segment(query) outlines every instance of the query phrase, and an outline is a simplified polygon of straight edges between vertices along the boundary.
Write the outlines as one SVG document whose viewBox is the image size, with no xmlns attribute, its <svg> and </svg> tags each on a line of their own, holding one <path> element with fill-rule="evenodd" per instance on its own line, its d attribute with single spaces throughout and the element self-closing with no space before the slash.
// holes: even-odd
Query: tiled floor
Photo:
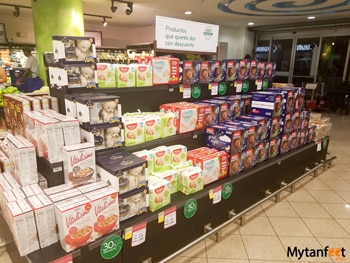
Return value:
<svg viewBox="0 0 350 263">
<path fill-rule="evenodd" d="M 216 242 L 214 236 L 206 239 L 169 261 L 173 263 L 246 263 L 323 262 L 350 262 L 350 116 L 343 116 L 330 114 L 332 124 L 331 137 L 329 148 L 330 156 L 338 156 L 333 163 L 333 167 L 322 173 L 317 177 L 307 177 L 296 184 L 296 192 L 292 193 L 286 191 L 282 192 L 281 202 L 268 201 L 246 214 L 246 223 L 243 227 L 234 222 L 222 230 L 222 242 Z M 323 250 L 327 246 L 331 248 L 345 248 L 345 258 L 329 257 L 302 257 L 299 261 L 297 256 L 287 257 L 287 247 L 302 249 L 306 248 Z M 0 263 L 11 263 L 6 252 L 0 258 Z"/>
<path fill-rule="evenodd" d="M 222 242 L 216 242 L 214 237 L 208 238 L 197 245 L 169 261 L 171 263 L 250 263 L 317 262 L 350 262 L 350 116 L 345 116 L 330 114 L 332 125 L 331 136 L 329 148 L 330 156 L 338 156 L 333 163 L 333 167 L 323 172 L 317 177 L 307 177 L 297 183 L 296 192 L 283 191 L 280 203 L 268 201 L 247 214 L 246 224 L 242 227 L 237 223 L 228 226 L 222 230 Z M 345 259 L 334 256 L 322 257 L 302 257 L 299 261 L 297 257 L 287 257 L 287 247 L 302 249 L 306 248 L 313 249 L 323 249 L 327 246 L 331 248 L 345 248 Z"/>
</svg>

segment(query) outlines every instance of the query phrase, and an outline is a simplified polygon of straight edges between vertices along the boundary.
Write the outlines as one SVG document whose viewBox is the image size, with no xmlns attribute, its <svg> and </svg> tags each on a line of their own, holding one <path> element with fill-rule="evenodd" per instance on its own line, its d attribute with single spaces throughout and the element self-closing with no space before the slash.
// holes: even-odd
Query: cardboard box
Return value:
<svg viewBox="0 0 350 263">
<path fill-rule="evenodd" d="M 100 88 L 114 88 L 117 86 L 116 73 L 116 66 L 115 64 L 107 63 L 97 63 L 98 86 Z"/>
<path fill-rule="evenodd" d="M 199 83 L 208 83 L 210 82 L 210 78 L 212 74 L 212 62 L 210 61 L 200 61 L 200 70 Z"/>
<path fill-rule="evenodd" d="M 260 140 L 264 140 L 268 138 L 269 138 L 271 124 L 270 120 L 272 119 L 261 116 L 249 115 L 242 115 L 236 120 L 243 122 L 250 122 L 254 124 L 258 124 L 261 125 L 261 133 Z"/>
<path fill-rule="evenodd" d="M 90 37 L 66 36 L 52 36 L 52 41 L 54 53 L 54 59 L 57 61 L 61 61 L 69 63 L 86 62 L 96 62 L 96 50 L 95 39 Z"/>
<path fill-rule="evenodd" d="M 237 80 L 244 80 L 248 78 L 248 74 L 247 74 L 249 71 L 248 67 L 248 63 L 246 59 L 241 59 L 240 58 L 239 63 L 236 64 L 237 72 Z"/>
<path fill-rule="evenodd" d="M 213 60 L 211 64 L 211 73 L 209 81 L 211 83 L 216 83 L 224 81 L 226 72 L 226 64 L 224 61 L 220 60 Z"/>
<path fill-rule="evenodd" d="M 178 182 L 178 186 L 179 190 L 180 191 L 186 195 L 189 195 L 197 192 L 203 189 L 204 187 L 204 175 L 202 169 L 199 167 L 189 167 L 189 168 L 182 170 L 184 171 L 179 172 Z"/>
<path fill-rule="evenodd" d="M 279 137 L 269 138 L 269 144 L 268 159 L 274 158 L 275 157 L 279 155 L 280 151 L 280 145 L 281 141 Z"/>
<path fill-rule="evenodd" d="M 15 243 L 19 252 L 20 256 L 24 256 L 39 249 L 39 243 L 37 235 L 37 229 L 35 225 L 35 220 L 33 211 L 25 199 L 19 199 L 19 200 L 9 203 L 8 202 L 6 206 L 8 211 L 8 216 L 9 216 L 7 221 L 14 238 Z"/>
<path fill-rule="evenodd" d="M 158 210 L 166 206 L 171 203 L 171 197 L 170 182 L 167 180 L 157 177 L 153 176 L 149 178 L 149 186 L 148 184 L 149 192 L 149 210 L 153 212 Z"/>
<path fill-rule="evenodd" d="M 118 193 L 115 189 L 111 188 L 105 188 L 86 193 L 86 197 L 90 200 L 92 206 L 91 210 L 93 211 L 93 222 L 94 230 L 93 234 L 95 239 L 108 234 L 115 230 L 119 229 L 120 225 L 119 224 L 119 204 Z"/>
<path fill-rule="evenodd" d="M 180 60 L 177 58 L 167 58 L 163 57 L 165 58 L 152 58 L 151 60 L 153 71 L 153 85 L 178 84 L 180 79 Z"/>
<path fill-rule="evenodd" d="M 239 64 L 239 59 L 238 61 L 234 59 L 227 59 L 229 60 L 225 60 L 226 64 L 226 70 L 225 81 L 228 82 L 236 80 L 238 76 L 237 75 L 236 65 Z"/>
<path fill-rule="evenodd" d="M 229 176 L 233 176 L 238 174 L 244 170 L 245 156 L 245 154 L 241 152 L 239 153 L 231 154 L 229 158 Z"/>
<path fill-rule="evenodd" d="M 124 221 L 127 219 L 140 215 L 149 211 L 148 209 L 149 205 L 148 188 L 149 187 L 145 186 L 138 189 L 133 190 L 119 195 L 119 207 L 120 221 Z"/>
<path fill-rule="evenodd" d="M 183 62 L 182 83 L 186 85 L 189 84 L 195 84 L 199 83 L 200 67 L 200 61 L 190 60 L 188 61 L 183 61 Z"/>
<path fill-rule="evenodd" d="M 136 85 L 136 69 L 135 65 L 131 65 L 117 64 L 116 67 L 116 87 L 120 88 L 129 87 L 135 87 Z"/>
<path fill-rule="evenodd" d="M 149 178 L 156 177 L 161 178 L 167 180 L 170 184 L 170 193 L 172 194 L 177 192 L 178 190 L 178 172 L 175 170 L 171 169 L 163 172 L 152 172 L 152 176 Z"/>
<path fill-rule="evenodd" d="M 32 209 L 33 209 L 35 218 L 36 226 L 38 233 L 40 247 L 43 248 L 55 243 L 58 241 L 58 238 L 56 230 L 56 223 L 53 203 L 48 199 L 46 195 L 42 193 L 42 194 L 30 196 L 27 200 Z"/>
<path fill-rule="evenodd" d="M 96 160 L 97 168 L 96 166 L 97 172 L 101 179 L 109 184 L 121 194 L 140 188 L 147 185 L 148 173 L 146 160 L 135 155 L 119 150 L 109 150 L 111 151 L 102 152 L 97 155 Z"/>
<path fill-rule="evenodd" d="M 269 142 L 269 140 L 267 139 L 260 141 L 256 148 L 257 154 L 257 163 L 260 163 L 264 161 L 268 158 Z"/>
<path fill-rule="evenodd" d="M 225 178 L 228 174 L 228 170 L 229 158 L 227 152 L 223 151 L 218 152 L 196 158 L 196 166 L 201 168 L 203 175 L 204 185 L 207 185 L 220 179 Z"/>
<path fill-rule="evenodd" d="M 76 186 L 88 183 L 95 182 L 96 178 L 95 152 L 94 145 L 90 143 L 81 143 L 62 147 L 64 156 L 63 161 L 64 173 L 65 183 Z"/>
<path fill-rule="evenodd" d="M 251 111 L 253 115 L 256 115 L 268 117 L 273 117 L 280 116 L 284 110 L 283 97 L 285 96 L 281 93 L 269 92 L 253 92 L 252 107 L 252 111 Z"/>
<path fill-rule="evenodd" d="M 147 87 L 152 86 L 153 74 L 152 66 L 149 64 L 139 64 L 135 65 L 136 72 L 135 70 L 136 83 L 136 87 Z"/>
</svg>

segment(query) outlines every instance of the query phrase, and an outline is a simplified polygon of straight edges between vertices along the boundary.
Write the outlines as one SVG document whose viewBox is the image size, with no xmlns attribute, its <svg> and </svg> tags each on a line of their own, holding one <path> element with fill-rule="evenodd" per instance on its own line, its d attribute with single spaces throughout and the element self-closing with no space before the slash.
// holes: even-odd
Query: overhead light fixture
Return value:
<svg viewBox="0 0 350 263">
<path fill-rule="evenodd" d="M 103 17 L 103 19 L 102 23 L 104 27 L 107 26 L 108 23 L 107 22 L 105 17 Z"/>
<path fill-rule="evenodd" d="M 308 16 L 307 19 L 312 20 L 316 18 L 315 16 Z"/>
<path fill-rule="evenodd" d="M 13 14 L 16 18 L 17 17 L 20 15 L 20 11 L 19 6 L 15 6 L 15 8 L 14 6 L 15 10 Z"/>
<path fill-rule="evenodd" d="M 254 22 L 248 22 L 248 26 L 251 26 L 255 24 Z"/>
<path fill-rule="evenodd" d="M 127 5 L 127 9 L 125 11 L 126 15 L 131 15 L 133 12 L 133 3 L 132 2 L 128 2 Z"/>
<path fill-rule="evenodd" d="M 117 6 L 114 6 L 114 0 L 112 0 L 111 3 L 111 10 L 114 14 L 116 12 L 117 8 Z"/>
<path fill-rule="evenodd" d="M 184 14 L 187 15 L 191 15 L 192 13 L 192 11 L 185 11 Z"/>
</svg>

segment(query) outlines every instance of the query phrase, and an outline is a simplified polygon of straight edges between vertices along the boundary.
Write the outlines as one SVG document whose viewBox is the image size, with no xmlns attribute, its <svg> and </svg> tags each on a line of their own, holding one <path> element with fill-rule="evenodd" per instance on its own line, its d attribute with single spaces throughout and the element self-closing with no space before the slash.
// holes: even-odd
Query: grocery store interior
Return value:
<svg viewBox="0 0 350 263">
<path fill-rule="evenodd" d="M 246 88 L 253 93 L 273 90 L 291 90 L 304 96 L 303 107 L 287 111 L 285 105 L 281 114 L 272 117 L 281 118 L 281 131 L 288 115 L 298 111 L 302 120 L 310 121 L 306 134 L 315 129 L 313 139 L 283 153 L 267 157 L 249 169 L 244 166 L 239 173 L 217 178 L 209 183 L 205 178 L 201 189 L 189 194 L 184 186 L 171 195 L 172 201 L 158 208 L 153 202 L 147 213 L 136 212 L 131 218 L 117 219 L 115 226 L 95 239 L 94 234 L 79 245 L 66 238 L 75 235 L 76 227 L 70 228 L 66 237 L 55 234 L 55 242 L 40 241 L 39 229 L 36 237 L 42 244 L 36 248 L 27 250 L 22 245 L 18 233 L 6 207 L 8 191 L 0 184 L 0 235 L 0 263 L 88 262 L 151 263 L 157 262 L 186 263 L 217 263 L 350 262 L 350 116 L 350 2 L 344 0 L 306 1 L 177 0 L 80 0 L 43 2 L 43 0 L 0 0 L 0 66 L 7 70 L 8 81 L 0 91 L 0 174 L 29 168 L 11 163 L 6 147 L 18 139 L 7 136 L 28 134 L 26 126 L 31 119 L 47 124 L 52 116 L 63 122 L 67 120 L 50 112 L 43 117 L 16 109 L 12 121 L 10 101 L 20 100 L 20 93 L 41 101 L 46 99 L 52 111 L 54 101 L 59 113 L 75 120 L 80 132 L 78 142 L 96 155 L 97 165 L 93 162 L 92 175 L 96 169 L 104 184 L 97 194 L 88 194 L 89 188 L 82 199 L 67 198 L 73 204 L 92 207 L 107 186 L 109 196 L 118 195 L 126 199 L 133 193 L 140 193 L 144 186 L 122 193 L 121 178 L 115 191 L 112 178 L 117 178 L 118 172 L 102 167 L 102 160 L 115 152 L 122 153 L 137 152 L 139 161 L 146 150 L 148 158 L 161 147 L 184 146 L 188 152 L 203 146 L 211 148 L 222 137 L 210 137 L 210 132 L 234 129 L 221 125 L 211 131 L 204 125 L 193 128 L 173 122 L 177 132 L 164 128 L 158 138 L 155 130 L 141 142 L 126 132 L 118 138 L 118 143 L 107 145 L 108 128 L 116 128 L 121 135 L 128 124 L 145 113 L 142 119 L 155 118 L 152 112 L 170 109 L 172 103 L 191 103 L 173 108 L 193 107 L 192 103 L 208 103 L 209 99 L 220 101 L 217 95 L 224 95 L 233 102 L 235 94 L 243 95 Z M 184 70 L 185 61 L 221 61 L 235 60 L 238 66 L 243 61 L 261 63 L 274 69 L 273 76 L 230 80 L 185 83 L 178 77 L 175 82 L 156 79 L 155 61 L 158 56 L 163 61 L 181 61 Z M 56 137 L 57 146 L 45 151 L 44 142 L 34 143 L 39 173 L 50 172 L 43 179 L 49 189 L 62 184 L 81 185 L 72 182 L 76 173 L 92 170 L 79 169 L 75 173 L 71 158 L 72 173 L 67 172 L 69 153 L 77 149 L 64 144 L 64 155 L 48 153 L 60 145 Z M 14 82 L 17 72 L 23 73 L 27 58 L 21 49 L 25 46 L 30 47 L 32 53 L 38 60 L 43 87 L 37 95 Z M 69 61 L 68 56 L 57 59 L 57 47 L 67 39 L 75 43 L 81 38 L 93 38 L 94 56 L 93 61 Z M 83 67 L 98 65 L 94 76 L 100 89 L 96 93 L 93 85 L 72 82 L 62 83 L 60 74 L 72 66 Z M 93 123 L 90 103 L 96 94 L 96 99 L 113 100 L 116 104 L 116 113 L 108 122 Z M 150 85 L 145 80 L 121 85 L 123 66 L 127 64 L 132 65 L 148 64 L 153 67 Z M 192 40 L 199 47 L 198 51 L 179 45 L 187 41 L 186 30 L 194 35 L 203 24 L 207 33 L 214 34 L 216 41 L 214 48 L 205 45 L 210 36 L 201 42 Z M 115 65 L 112 85 L 100 81 L 99 65 Z M 237 152 L 223 146 L 217 150 L 232 161 Z M 154 163 L 151 172 L 148 159 L 149 174 L 165 173 L 163 164 Z M 186 214 L 188 201 L 198 202 L 198 209 L 191 215 Z M 163 36 L 162 23 L 176 25 Z M 232 195 L 225 197 L 221 192 L 227 185 L 232 187 Z M 299 137 L 302 131 L 301 125 L 288 133 Z M 250 107 L 260 109 L 252 94 Z M 116 246 L 108 253 L 102 249 L 112 243 Z M 76 218 L 65 221 L 67 225 L 81 219 L 77 212 Z M 66 208 L 61 194 L 57 199 L 62 208 Z M 287 133 L 280 131 L 278 137 L 280 142 Z M 93 97 L 84 97 L 89 90 L 94 90 Z M 218 154 L 216 157 L 222 167 L 224 162 Z M 17 174 L 18 185 L 25 185 Z M 226 175 L 231 172 L 230 163 L 226 168 Z M 54 201 L 53 193 L 49 198 L 51 206 Z M 119 202 L 118 214 L 124 206 Z M 65 225 L 57 223 L 61 232 Z M 11 156 L 19 159 L 10 148 Z M 78 115 L 74 107 L 81 107 Z M 105 218 L 107 210 L 98 219 Z"/>
</svg>

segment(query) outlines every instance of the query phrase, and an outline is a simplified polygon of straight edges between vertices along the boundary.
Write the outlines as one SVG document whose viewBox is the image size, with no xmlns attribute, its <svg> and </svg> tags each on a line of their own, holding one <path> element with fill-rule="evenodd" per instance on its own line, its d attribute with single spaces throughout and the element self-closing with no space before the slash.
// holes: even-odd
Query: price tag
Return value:
<svg viewBox="0 0 350 263">
<path fill-rule="evenodd" d="M 222 186 L 219 186 L 213 189 L 213 204 L 215 204 L 219 203 L 222 199 L 221 200 L 222 196 Z"/>
<path fill-rule="evenodd" d="M 128 227 L 130 228 L 126 228 L 124 234 L 124 240 L 127 240 L 132 238 L 132 227 Z"/>
<path fill-rule="evenodd" d="M 208 86 L 211 86 L 211 95 L 213 96 L 218 95 L 218 83 L 210 83 L 212 84 Z"/>
<path fill-rule="evenodd" d="M 142 223 L 132 227 L 132 237 L 131 246 L 134 247 L 139 245 L 145 242 L 146 238 L 146 233 L 147 223 L 145 222 Z"/>
<path fill-rule="evenodd" d="M 317 152 L 321 151 L 322 147 L 322 143 L 320 142 L 318 142 L 317 145 Z"/>
<path fill-rule="evenodd" d="M 183 99 L 186 99 L 191 98 L 191 86 L 187 85 L 186 84 L 183 88 Z"/>
<path fill-rule="evenodd" d="M 236 92 L 242 92 L 242 81 L 237 81 L 236 84 Z"/>
<path fill-rule="evenodd" d="M 176 225 L 176 206 L 174 206 L 164 211 L 165 218 L 164 223 L 164 229 L 166 229 L 172 226 Z"/>
<path fill-rule="evenodd" d="M 69 254 L 65 256 L 50 262 L 51 263 L 73 263 L 73 258 L 72 254 Z"/>
<path fill-rule="evenodd" d="M 179 87 L 179 91 L 181 94 L 184 90 L 184 88 L 182 84 L 180 84 Z"/>
<path fill-rule="evenodd" d="M 158 212 L 158 223 L 160 223 L 164 222 L 164 212 L 160 212 L 159 214 Z"/>
<path fill-rule="evenodd" d="M 261 90 L 262 88 L 262 80 L 256 80 L 256 82 L 257 90 Z"/>
</svg>

